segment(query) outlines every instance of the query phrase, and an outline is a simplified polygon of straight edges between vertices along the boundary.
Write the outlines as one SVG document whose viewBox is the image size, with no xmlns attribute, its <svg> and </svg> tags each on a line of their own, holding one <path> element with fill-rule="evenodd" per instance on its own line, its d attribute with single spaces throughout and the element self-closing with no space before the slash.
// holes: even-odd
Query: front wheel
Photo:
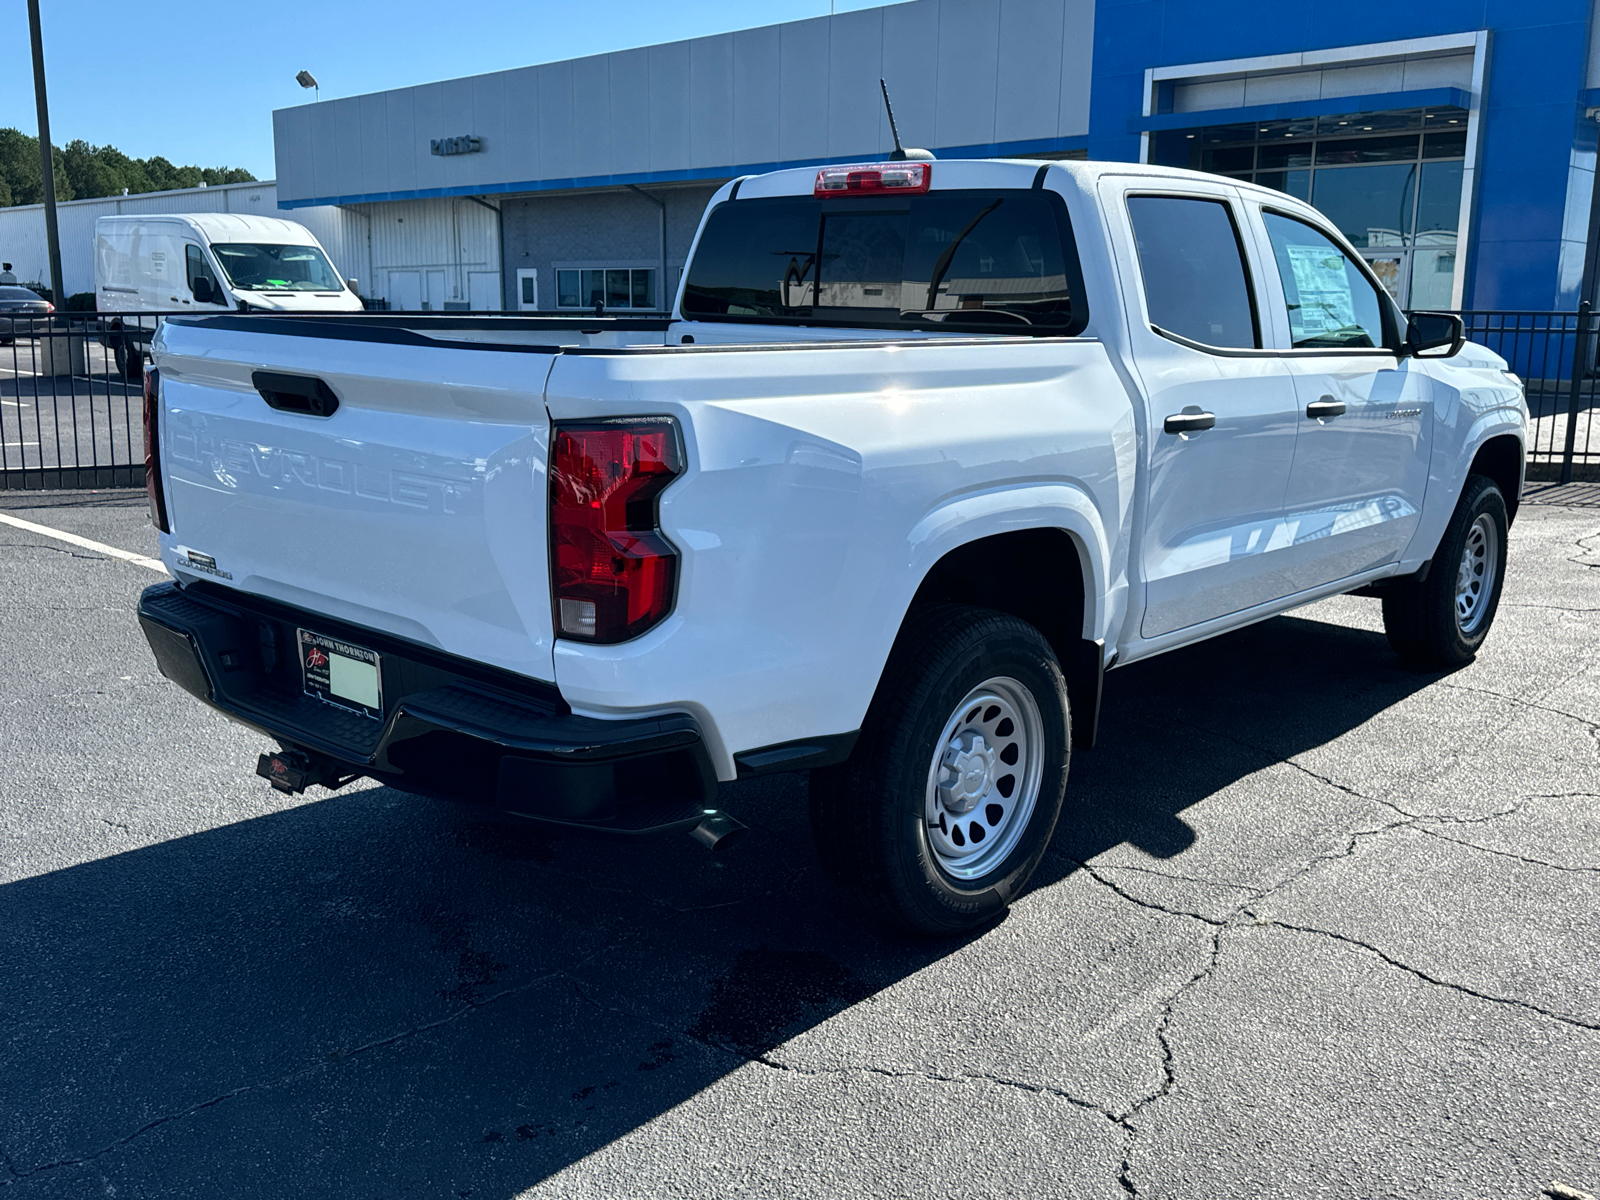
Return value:
<svg viewBox="0 0 1600 1200">
<path fill-rule="evenodd" d="M 1471 661 L 1487 636 L 1497 611 L 1505 575 L 1508 519 L 1504 497 L 1495 483 L 1486 477 L 1474 475 L 1469 477 L 1425 580 L 1394 584 L 1384 593 L 1383 610 L 1385 630 L 1393 649 L 1406 661 L 1426 669 L 1453 669 Z"/>
<path fill-rule="evenodd" d="M 978 926 L 997 916 L 1022 891 L 1045 852 L 1062 806 L 1070 749 L 1068 701 L 1063 676 L 1051 647 L 1033 626 L 1003 613 L 952 605 L 939 605 L 913 612 L 899 638 L 849 763 L 811 773 L 811 820 L 820 856 L 838 880 L 860 889 L 890 921 L 926 934 L 955 934 Z"/>
</svg>

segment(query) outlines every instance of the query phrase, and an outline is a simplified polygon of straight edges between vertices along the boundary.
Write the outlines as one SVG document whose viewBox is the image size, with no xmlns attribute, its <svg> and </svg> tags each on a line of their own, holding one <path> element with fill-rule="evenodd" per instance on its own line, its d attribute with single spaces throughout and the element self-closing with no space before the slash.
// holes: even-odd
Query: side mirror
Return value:
<svg viewBox="0 0 1600 1200">
<path fill-rule="evenodd" d="M 1423 352 L 1448 347 L 1442 354 L 1430 354 L 1426 357 L 1448 358 L 1459 353 L 1465 342 L 1464 324 L 1462 318 L 1456 314 L 1435 312 L 1413 312 L 1409 317 L 1404 349 L 1406 353 L 1421 356 Z"/>
<path fill-rule="evenodd" d="M 201 274 L 195 278 L 191 286 L 192 291 L 195 301 L 201 303 L 211 303 L 215 302 L 210 280 Z"/>
</svg>

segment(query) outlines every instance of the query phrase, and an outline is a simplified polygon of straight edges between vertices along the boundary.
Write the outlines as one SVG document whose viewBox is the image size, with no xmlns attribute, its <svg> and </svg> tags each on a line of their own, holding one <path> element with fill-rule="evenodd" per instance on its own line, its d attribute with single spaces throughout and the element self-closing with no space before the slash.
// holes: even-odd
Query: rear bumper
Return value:
<svg viewBox="0 0 1600 1200">
<path fill-rule="evenodd" d="M 456 658 L 431 648 L 200 581 L 182 588 L 172 582 L 149 587 L 140 597 L 138 616 L 162 674 L 207 704 L 295 749 L 403 790 L 477 802 L 538 820 L 629 838 L 692 829 L 715 799 L 717 780 L 699 728 L 688 714 L 606 721 L 573 714 L 553 686 Z M 303 690 L 295 629 L 306 628 L 374 650 L 381 656 L 383 716 L 377 719 L 327 703 Z"/>
</svg>

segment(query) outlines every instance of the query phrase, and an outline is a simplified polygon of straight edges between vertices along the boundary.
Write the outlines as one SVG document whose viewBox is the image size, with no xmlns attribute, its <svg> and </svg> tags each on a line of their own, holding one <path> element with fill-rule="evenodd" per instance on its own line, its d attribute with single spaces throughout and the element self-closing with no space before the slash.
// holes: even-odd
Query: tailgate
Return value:
<svg viewBox="0 0 1600 1200">
<path fill-rule="evenodd" d="M 546 523 L 548 421 L 542 394 L 555 350 L 438 347 L 167 324 L 154 347 L 162 383 L 162 468 L 172 534 L 161 537 L 164 560 L 180 579 L 203 578 L 546 681 L 553 680 Z M 255 370 L 320 378 L 339 400 L 327 417 L 275 410 L 251 382 Z"/>
</svg>

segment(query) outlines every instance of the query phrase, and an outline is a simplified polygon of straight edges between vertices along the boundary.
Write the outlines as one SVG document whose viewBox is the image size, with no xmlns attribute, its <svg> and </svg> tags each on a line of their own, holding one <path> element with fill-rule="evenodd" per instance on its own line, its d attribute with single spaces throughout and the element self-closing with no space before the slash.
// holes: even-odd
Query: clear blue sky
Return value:
<svg viewBox="0 0 1600 1200">
<path fill-rule="evenodd" d="M 881 5 L 885 0 L 639 0 L 469 0 L 456 4 L 402 0 L 40 0 L 52 135 L 57 147 L 79 137 L 141 158 L 161 154 L 177 165 L 242 166 L 264 180 L 274 177 L 271 111 L 310 99 L 293 78 L 303 68 L 317 76 L 323 100 L 592 54 Z M 0 125 L 37 133 L 25 0 L 0 0 Z"/>
</svg>

